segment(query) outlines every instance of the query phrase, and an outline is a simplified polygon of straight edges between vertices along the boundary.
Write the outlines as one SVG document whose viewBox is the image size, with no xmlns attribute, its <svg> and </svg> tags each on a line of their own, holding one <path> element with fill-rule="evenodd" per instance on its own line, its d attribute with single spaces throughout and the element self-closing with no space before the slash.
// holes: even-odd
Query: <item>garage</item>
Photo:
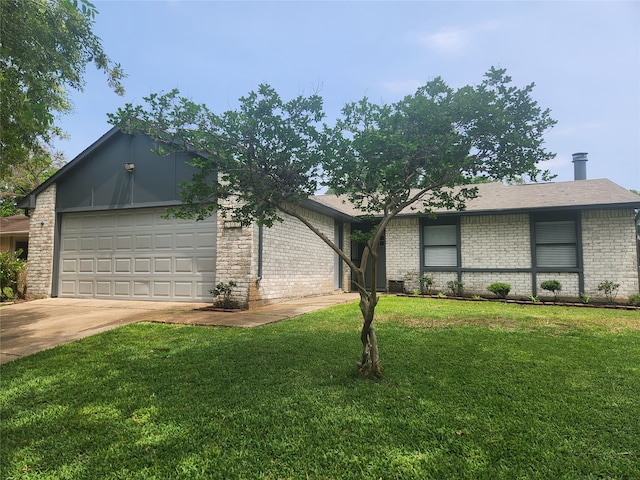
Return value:
<svg viewBox="0 0 640 480">
<path fill-rule="evenodd" d="M 61 214 L 57 291 L 59 297 L 180 301 L 207 301 L 211 299 L 209 292 L 215 281 L 216 249 L 216 216 L 200 222 L 186 220 L 161 218 L 167 213 L 165 208 L 141 208 Z"/>
</svg>

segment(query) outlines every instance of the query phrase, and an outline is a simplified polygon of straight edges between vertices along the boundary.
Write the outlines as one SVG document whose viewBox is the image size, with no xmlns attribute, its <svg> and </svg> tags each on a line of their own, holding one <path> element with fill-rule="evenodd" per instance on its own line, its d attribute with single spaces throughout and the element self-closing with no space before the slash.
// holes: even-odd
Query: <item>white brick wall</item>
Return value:
<svg viewBox="0 0 640 480">
<path fill-rule="evenodd" d="M 605 279 L 621 284 L 618 295 L 620 299 L 638 291 L 638 273 L 633 210 L 599 210 L 582 212 L 582 234 L 585 292 L 592 297 L 602 297 L 596 286 Z M 482 268 L 527 269 L 531 267 L 530 222 L 528 214 L 506 214 L 498 215 L 463 216 L 460 223 L 462 268 Z M 419 288 L 420 250 L 419 218 L 402 218 L 391 221 L 386 232 L 387 243 L 386 264 L 388 280 L 404 280 L 408 292 Z M 512 286 L 510 296 L 526 297 L 532 294 L 533 289 L 531 272 L 464 272 L 462 276 L 466 294 L 491 295 L 485 288 L 493 282 L 506 282 Z M 536 280 L 537 293 L 541 296 L 552 295 L 539 287 L 542 282 L 551 279 L 559 280 L 563 287 L 561 296 L 579 297 L 579 278 L 577 273 L 550 273 L 538 273 Z M 433 290 L 446 292 L 446 282 L 458 279 L 455 272 L 431 272 L 427 270 L 427 274 L 435 279 Z"/>
<path fill-rule="evenodd" d="M 251 285 L 251 269 L 253 253 L 254 227 L 228 227 L 232 224 L 217 212 L 216 274 L 215 283 L 234 281 L 238 285 L 233 289 L 232 300 L 246 306 L 249 300 L 249 293 Z M 254 238 L 257 244 L 257 233 Z"/>
<path fill-rule="evenodd" d="M 462 265 L 467 268 L 527 268 L 531 266 L 530 243 L 530 229 L 529 216 L 525 214 L 507 214 L 501 215 L 466 216 L 461 218 L 461 247 Z"/>
<path fill-rule="evenodd" d="M 623 299 L 634 293 L 638 293 L 639 289 L 634 217 L 634 212 L 631 208 L 627 210 L 604 210 L 586 211 L 582 213 L 582 225 L 583 233 L 582 237 L 584 262 L 585 292 L 592 297 L 603 297 L 602 293 L 597 291 L 597 285 L 603 281 L 608 280 L 621 284 L 618 294 L 618 299 Z"/>
<path fill-rule="evenodd" d="M 420 288 L 419 282 L 420 268 L 420 249 L 419 218 L 397 218 L 392 220 L 388 225 L 385 232 L 386 244 L 386 270 L 387 282 L 391 280 L 396 281 L 404 281 L 405 290 L 409 292 Z"/>
<path fill-rule="evenodd" d="M 312 295 L 329 294 L 335 292 L 334 282 L 335 254 L 333 250 L 304 224 L 297 219 L 288 215 L 282 215 L 285 221 L 263 230 L 263 254 L 262 279 L 257 282 L 258 264 L 258 227 L 253 230 L 254 251 L 253 262 L 251 271 L 252 283 L 250 294 L 251 306 L 274 302 L 285 299 Z M 311 223 L 330 239 L 334 240 L 334 219 L 305 209 L 299 209 Z M 347 266 L 343 264 L 344 276 L 343 280 L 344 290 L 348 290 L 349 284 L 350 272 Z M 349 254 L 349 229 L 345 227 L 343 242 L 345 249 Z"/>
<path fill-rule="evenodd" d="M 54 183 L 37 196 L 35 209 L 31 212 L 27 274 L 27 293 L 29 297 L 51 297 L 54 247 L 55 224 L 56 218 L 55 212 L 56 192 L 56 185 Z"/>
</svg>

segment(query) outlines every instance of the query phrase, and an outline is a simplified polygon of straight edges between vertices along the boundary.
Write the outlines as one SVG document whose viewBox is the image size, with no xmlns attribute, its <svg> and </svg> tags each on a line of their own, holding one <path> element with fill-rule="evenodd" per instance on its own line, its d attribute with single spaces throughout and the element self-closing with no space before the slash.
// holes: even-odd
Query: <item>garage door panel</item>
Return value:
<svg viewBox="0 0 640 480">
<path fill-rule="evenodd" d="M 65 238 L 64 238 L 62 242 L 61 241 L 62 247 L 62 252 L 74 252 L 78 250 L 79 243 L 79 238 L 75 236 L 69 236 Z"/>
<path fill-rule="evenodd" d="M 153 235 L 149 234 L 145 234 L 143 235 L 136 235 L 135 240 L 135 247 L 136 251 L 145 250 L 152 250 L 152 241 Z"/>
<path fill-rule="evenodd" d="M 112 273 L 112 266 L 113 262 L 111 258 L 98 258 L 97 261 L 97 268 L 96 273 Z"/>
<path fill-rule="evenodd" d="M 193 273 L 193 259 L 189 257 L 183 258 L 175 258 L 175 272 L 180 274 L 189 273 Z"/>
<path fill-rule="evenodd" d="M 112 282 L 108 281 L 96 281 L 96 296 L 104 296 L 108 297 L 112 296 Z"/>
<path fill-rule="evenodd" d="M 135 258 L 134 263 L 135 267 L 134 270 L 135 273 L 143 273 L 147 274 L 152 273 L 151 270 L 151 259 L 149 258 Z"/>
<path fill-rule="evenodd" d="M 81 280 L 79 281 L 78 282 L 78 294 L 80 295 L 89 296 L 93 296 L 94 292 L 94 283 L 91 279 L 87 281 Z"/>
<path fill-rule="evenodd" d="M 120 274 L 128 273 L 132 273 L 131 264 L 132 263 L 130 258 L 116 258 L 115 261 L 115 273 Z"/>
<path fill-rule="evenodd" d="M 157 281 L 153 283 L 153 296 L 157 298 L 158 297 L 169 299 L 171 296 L 171 282 L 165 281 Z"/>
<path fill-rule="evenodd" d="M 77 273 L 77 266 L 78 260 L 76 259 L 63 259 L 61 263 L 61 268 L 63 273 L 69 273 L 73 274 Z"/>
<path fill-rule="evenodd" d="M 216 223 L 215 218 L 200 222 L 160 218 L 165 213 L 165 209 L 147 209 L 143 211 L 130 210 L 117 212 L 71 213 L 62 215 L 61 246 L 59 265 L 58 294 L 62 296 L 198 301 L 210 301 L 209 290 L 213 288 L 215 281 L 215 263 Z"/>
<path fill-rule="evenodd" d="M 155 250 L 169 249 L 173 249 L 173 234 L 155 234 Z"/>
<path fill-rule="evenodd" d="M 76 282 L 74 281 L 68 281 L 64 280 L 60 282 L 61 287 L 59 292 L 63 295 L 65 295 L 74 296 L 78 294 L 76 287 Z"/>
<path fill-rule="evenodd" d="M 113 249 L 114 242 L 113 241 L 113 236 L 99 236 L 98 239 L 98 247 L 97 247 L 99 251 L 112 251 Z"/>
<path fill-rule="evenodd" d="M 132 250 L 133 243 L 132 239 L 132 235 L 120 235 L 116 237 L 116 251 L 128 251 Z"/>
<path fill-rule="evenodd" d="M 117 296 L 122 296 L 127 297 L 131 296 L 131 292 L 130 283 L 129 281 L 114 281 L 114 295 Z"/>
<path fill-rule="evenodd" d="M 79 264 L 79 272 L 82 273 L 95 273 L 94 270 L 94 259 L 92 258 L 89 259 L 85 258 L 81 258 Z"/>
</svg>

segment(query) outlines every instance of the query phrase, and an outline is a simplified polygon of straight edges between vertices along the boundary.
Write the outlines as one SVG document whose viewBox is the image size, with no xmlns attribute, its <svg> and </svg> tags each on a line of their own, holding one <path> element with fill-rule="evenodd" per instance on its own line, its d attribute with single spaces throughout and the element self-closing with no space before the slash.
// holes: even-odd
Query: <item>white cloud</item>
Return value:
<svg viewBox="0 0 640 480">
<path fill-rule="evenodd" d="M 472 32 L 469 30 L 457 27 L 446 27 L 441 29 L 436 33 L 425 35 L 420 38 L 420 42 L 428 48 L 438 53 L 446 55 L 460 55 L 466 50 L 471 40 Z"/>
<path fill-rule="evenodd" d="M 477 37 L 485 33 L 497 30 L 501 27 L 502 23 L 497 21 L 489 21 L 481 24 L 469 26 L 449 26 L 441 28 L 436 33 L 428 33 L 422 34 L 417 37 L 418 43 L 439 54 L 448 56 L 450 55 L 459 56 L 466 53 L 476 43 Z"/>
</svg>

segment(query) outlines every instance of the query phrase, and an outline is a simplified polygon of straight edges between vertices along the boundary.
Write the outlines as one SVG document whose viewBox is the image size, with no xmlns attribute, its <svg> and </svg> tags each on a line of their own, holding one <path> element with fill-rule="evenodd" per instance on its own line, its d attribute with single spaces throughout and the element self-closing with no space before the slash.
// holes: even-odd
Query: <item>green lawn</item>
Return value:
<svg viewBox="0 0 640 480">
<path fill-rule="evenodd" d="M 355 372 L 359 353 L 359 312 L 354 302 L 257 329 L 238 329 L 146 324 L 130 325 L 1 366 L 1 403 L 0 475 L 2 479 L 202 478 L 469 479 L 634 479 L 640 477 L 640 312 L 387 297 L 380 301 L 377 327 L 384 372 L 382 381 L 363 380 Z"/>
</svg>

